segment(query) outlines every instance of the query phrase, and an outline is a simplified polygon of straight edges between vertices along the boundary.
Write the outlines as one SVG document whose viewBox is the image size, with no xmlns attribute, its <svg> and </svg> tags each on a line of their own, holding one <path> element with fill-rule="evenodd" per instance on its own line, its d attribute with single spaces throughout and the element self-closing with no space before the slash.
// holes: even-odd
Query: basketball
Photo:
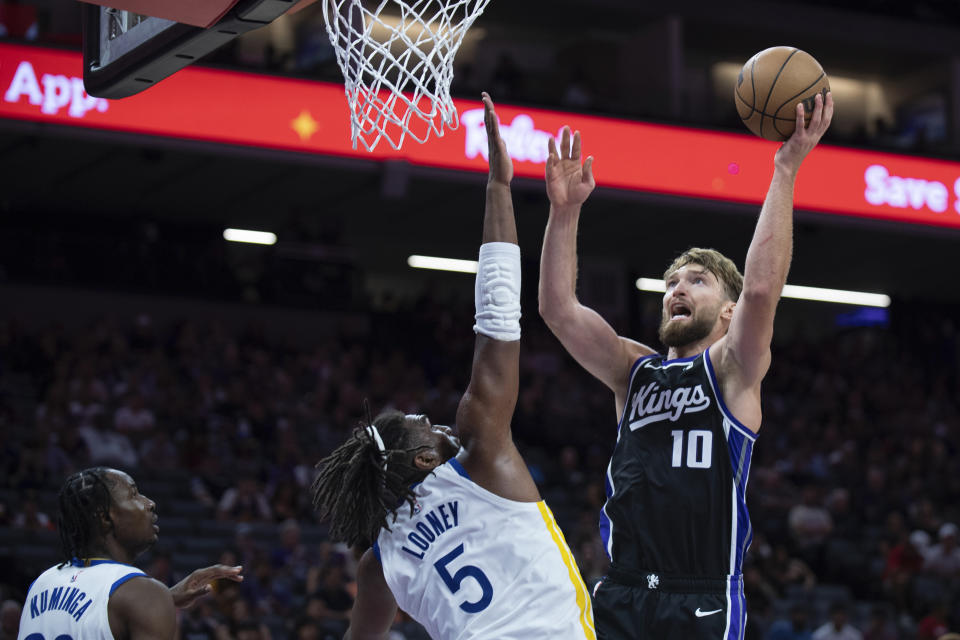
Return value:
<svg viewBox="0 0 960 640">
<path fill-rule="evenodd" d="M 794 47 L 778 46 L 763 50 L 749 59 L 740 71 L 735 88 L 735 101 L 737 110 L 742 121 L 754 134 L 771 141 L 784 141 L 792 135 L 796 128 L 796 103 L 803 103 L 805 121 L 808 125 L 815 106 L 815 96 L 820 92 L 824 98 L 830 89 L 829 81 L 820 64 L 809 54 Z"/>
</svg>

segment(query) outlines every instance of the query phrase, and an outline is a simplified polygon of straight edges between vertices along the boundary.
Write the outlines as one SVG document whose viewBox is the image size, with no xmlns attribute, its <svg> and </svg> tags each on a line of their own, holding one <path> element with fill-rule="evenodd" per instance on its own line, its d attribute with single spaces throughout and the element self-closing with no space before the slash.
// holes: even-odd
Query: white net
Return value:
<svg viewBox="0 0 960 640">
<path fill-rule="evenodd" d="M 467 31 L 491 0 L 381 0 L 367 9 L 361 0 L 323 0 L 323 10 L 329 36 L 345 79 L 345 91 L 350 110 L 352 141 L 355 149 L 358 142 L 371 152 L 382 138 L 398 150 L 407 136 L 423 144 L 432 133 L 442 137 L 445 127 L 456 130 L 460 121 L 450 96 L 450 85 L 453 78 L 453 61 Z"/>
</svg>

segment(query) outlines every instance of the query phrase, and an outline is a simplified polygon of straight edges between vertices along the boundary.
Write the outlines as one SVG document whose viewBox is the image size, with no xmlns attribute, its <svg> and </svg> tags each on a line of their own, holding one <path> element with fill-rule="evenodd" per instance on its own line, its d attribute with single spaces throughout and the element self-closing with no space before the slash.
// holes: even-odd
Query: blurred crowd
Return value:
<svg viewBox="0 0 960 640">
<path fill-rule="evenodd" d="M 0 241 L 3 278 L 119 288 L 316 307 L 361 313 L 369 320 L 362 331 L 318 335 L 306 346 L 278 338 L 259 325 L 240 331 L 207 321 L 159 322 L 147 315 L 98 321 L 80 331 L 18 322 L 7 309 L 0 320 L 0 563 L 0 640 L 13 640 L 26 587 L 49 560 L 20 551 L 42 543 L 56 560 L 55 490 L 69 473 L 91 465 L 112 465 L 169 490 L 178 500 L 158 500 L 161 526 L 178 518 L 220 535 L 215 541 L 167 527 L 159 545 L 142 559 L 146 571 L 171 585 L 191 569 L 182 558 L 245 566 L 246 581 L 220 585 L 212 597 L 180 616 L 182 640 L 316 640 L 343 636 L 354 593 L 357 552 L 326 540 L 308 497 L 315 463 L 342 441 L 366 411 L 392 408 L 429 415 L 434 422 L 452 424 L 472 356 L 472 307 L 429 298 L 395 303 L 388 313 L 369 309 L 350 264 L 339 264 L 306 284 L 286 275 L 281 261 L 268 262 L 257 293 L 227 268 L 219 236 L 161 245 L 155 238 L 169 228 L 129 221 L 111 230 L 37 233 L 47 220 L 39 212 L 34 220 L 10 220 Z M 960 473 L 960 338 L 956 310 L 907 305 L 894 309 L 891 326 L 838 329 L 822 338 L 780 337 L 763 391 L 764 426 L 754 452 L 748 499 L 755 537 L 745 564 L 750 639 L 932 640 L 960 630 Z M 525 317 L 520 392 L 513 425 L 515 437 L 589 584 L 604 574 L 608 562 L 597 535 L 597 514 L 604 501 L 603 477 L 617 431 L 612 395 L 573 363 L 531 310 Z M 455 95 L 474 95 L 483 87 L 504 101 L 641 117 L 584 62 L 568 65 L 575 47 L 567 47 L 538 62 L 564 72 L 546 80 L 504 47 L 485 65 L 459 59 L 453 87 Z M 338 81 L 342 78 L 318 12 L 307 13 L 283 26 L 290 38 L 265 30 L 216 52 L 207 63 Z M 76 4 L 0 0 L 0 38 L 72 47 L 81 44 Z M 817 4 L 935 23 L 960 19 L 954 0 L 895 1 L 817 0 Z M 917 150 L 918 134 L 892 122 L 846 142 Z M 425 638 L 422 629 L 400 615 L 393 640 Z M 655 345 L 655 311 L 630 332 Z"/>
<path fill-rule="evenodd" d="M 223 563 L 244 565 L 247 577 L 242 585 L 225 585 L 204 605 L 182 615 L 182 637 L 257 640 L 278 636 L 308 640 L 341 634 L 351 605 L 357 550 L 301 537 L 300 527 L 319 529 L 307 494 L 316 462 L 341 442 L 362 416 L 366 400 L 374 412 L 389 407 L 428 414 L 436 423 L 452 423 L 472 355 L 471 308 L 423 299 L 390 314 L 372 313 L 368 335 L 318 337 L 309 348 L 288 346 L 257 329 L 233 333 L 216 324 L 185 321 L 161 328 L 144 315 L 130 322 L 100 321 L 80 332 L 23 326 L 11 320 L 0 327 L 0 458 L 0 529 L 27 537 L 54 529 L 53 492 L 68 473 L 93 464 L 112 465 L 150 478 L 183 477 L 181 491 L 201 517 L 232 532 L 231 542 L 217 551 Z M 934 638 L 960 626 L 959 477 L 955 471 L 960 432 L 957 324 L 946 313 L 911 316 L 904 308 L 889 328 L 849 328 L 820 340 L 793 339 L 777 347 L 764 391 L 764 426 L 755 451 L 748 500 L 755 537 L 744 571 L 752 638 L 856 638 L 841 630 L 855 624 L 866 638 Z M 520 393 L 513 432 L 545 499 L 555 512 L 588 583 L 605 573 L 607 562 L 597 534 L 597 513 L 604 500 L 602 477 L 617 429 L 611 395 L 572 362 L 535 316 L 525 320 Z M 0 599 L 22 602 L 27 580 L 44 567 L 21 564 L 0 587 Z M 187 568 L 175 566 L 162 545 L 145 559 L 150 574 L 172 585 Z M 418 638 L 423 630 L 400 619 L 395 637 Z M 270 537 L 251 535 L 267 527 Z"/>
</svg>

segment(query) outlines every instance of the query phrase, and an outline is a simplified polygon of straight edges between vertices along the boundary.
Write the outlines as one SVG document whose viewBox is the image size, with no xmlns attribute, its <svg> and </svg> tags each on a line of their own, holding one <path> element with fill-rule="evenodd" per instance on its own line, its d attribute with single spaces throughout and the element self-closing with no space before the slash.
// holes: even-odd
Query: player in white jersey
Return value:
<svg viewBox="0 0 960 640">
<path fill-rule="evenodd" d="M 217 565 L 198 570 L 170 589 L 131 565 L 135 558 L 155 543 L 159 532 L 155 503 L 139 492 L 135 483 L 125 472 L 99 467 L 78 472 L 67 479 L 59 494 L 59 528 L 64 562 L 47 569 L 30 585 L 22 612 L 18 640 L 173 640 L 176 635 L 175 607 L 188 607 L 209 591 L 212 580 L 223 578 L 242 581 L 241 568 Z"/>
<path fill-rule="evenodd" d="M 476 339 L 471 379 L 457 410 L 458 441 L 448 427 L 432 425 L 426 417 L 387 412 L 354 431 L 352 437 L 318 465 L 322 470 L 314 485 L 314 501 L 323 518 L 330 518 L 330 537 L 355 545 L 373 545 L 358 562 L 358 589 L 347 637 L 352 640 L 385 639 L 399 607 L 412 616 L 436 639 L 542 639 L 561 640 L 595 638 L 588 594 L 572 555 L 512 439 L 510 425 L 518 394 L 520 319 L 520 257 L 510 189 L 513 169 L 489 95 L 483 94 L 490 169 L 476 289 Z"/>
</svg>

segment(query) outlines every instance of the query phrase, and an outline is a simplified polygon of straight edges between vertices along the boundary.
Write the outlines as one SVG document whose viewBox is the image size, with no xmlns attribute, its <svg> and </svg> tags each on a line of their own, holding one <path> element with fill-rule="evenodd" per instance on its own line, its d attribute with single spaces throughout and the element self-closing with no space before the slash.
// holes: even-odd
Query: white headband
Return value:
<svg viewBox="0 0 960 640">
<path fill-rule="evenodd" d="M 381 453 L 386 453 L 386 447 L 377 429 L 374 425 L 368 425 L 365 429 L 368 434 L 372 437 Z M 386 469 L 387 465 L 386 456 L 384 456 L 383 468 Z"/>
</svg>

